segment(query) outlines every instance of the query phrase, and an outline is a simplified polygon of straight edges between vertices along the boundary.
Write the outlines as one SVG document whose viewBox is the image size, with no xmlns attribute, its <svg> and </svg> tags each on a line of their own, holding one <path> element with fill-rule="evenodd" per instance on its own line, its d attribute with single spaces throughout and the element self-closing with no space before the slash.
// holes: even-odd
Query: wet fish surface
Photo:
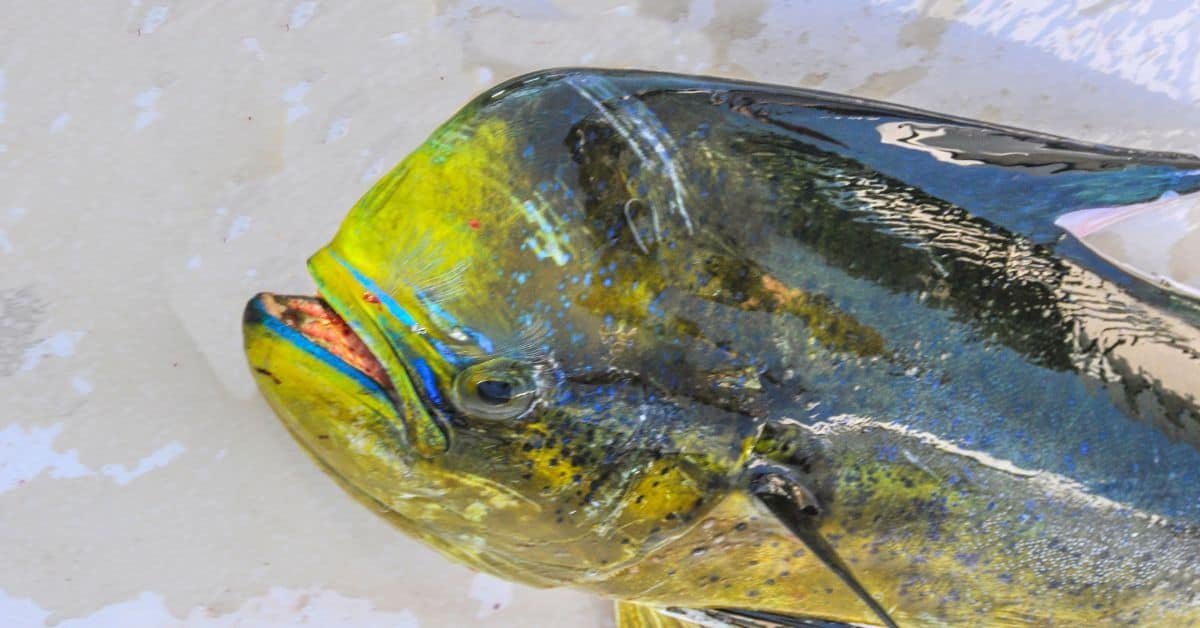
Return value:
<svg viewBox="0 0 1200 628">
<path fill-rule="evenodd" d="M 998 625 L 1196 625 L 1200 614 L 1200 306 L 1182 286 L 1152 281 L 1062 230 L 1098 209 L 1133 215 L 1164 205 L 1195 207 L 1200 158 L 1104 146 L 839 95 L 722 79 L 645 72 L 563 69 L 538 72 L 497 85 L 468 104 L 359 200 L 330 244 L 308 260 L 318 296 L 257 295 L 244 310 L 246 353 L 262 392 L 294 437 L 345 488 L 415 538 L 476 569 L 535 586 L 570 586 L 616 599 L 621 626 Z"/>
</svg>

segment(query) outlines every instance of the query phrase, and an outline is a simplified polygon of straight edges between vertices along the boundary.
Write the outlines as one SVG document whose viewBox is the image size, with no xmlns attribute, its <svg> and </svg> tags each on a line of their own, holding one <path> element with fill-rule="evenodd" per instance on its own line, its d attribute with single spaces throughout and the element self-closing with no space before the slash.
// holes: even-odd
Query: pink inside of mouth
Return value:
<svg viewBox="0 0 1200 628">
<path fill-rule="evenodd" d="M 274 295 L 265 300 L 268 312 L 319 346 L 325 349 L 353 368 L 361 372 L 387 390 L 391 388 L 390 381 L 383 367 L 360 338 L 351 328 L 324 300 L 318 297 Z"/>
</svg>

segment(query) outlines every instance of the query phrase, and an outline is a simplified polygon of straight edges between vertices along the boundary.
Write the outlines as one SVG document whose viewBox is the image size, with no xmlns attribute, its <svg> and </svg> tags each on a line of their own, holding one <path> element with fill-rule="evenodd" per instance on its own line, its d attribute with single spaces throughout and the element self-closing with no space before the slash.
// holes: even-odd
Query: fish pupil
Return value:
<svg viewBox="0 0 1200 628">
<path fill-rule="evenodd" d="M 509 382 L 494 380 L 485 380 L 479 382 L 476 386 L 477 393 L 482 400 L 486 402 L 498 405 L 505 404 L 513 400 L 513 385 Z"/>
</svg>

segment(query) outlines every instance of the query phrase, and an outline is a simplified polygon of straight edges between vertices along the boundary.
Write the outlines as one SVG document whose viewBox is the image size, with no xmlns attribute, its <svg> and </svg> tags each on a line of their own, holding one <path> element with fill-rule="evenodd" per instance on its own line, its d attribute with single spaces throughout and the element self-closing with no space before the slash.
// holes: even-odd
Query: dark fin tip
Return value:
<svg viewBox="0 0 1200 628">
<path fill-rule="evenodd" d="M 811 492 L 783 473 L 767 472 L 756 476 L 751 484 L 751 491 L 788 529 L 868 607 L 887 628 L 898 628 L 898 624 L 891 618 L 887 612 L 856 579 L 848 565 L 842 560 L 833 547 L 817 530 L 820 508 Z"/>
</svg>

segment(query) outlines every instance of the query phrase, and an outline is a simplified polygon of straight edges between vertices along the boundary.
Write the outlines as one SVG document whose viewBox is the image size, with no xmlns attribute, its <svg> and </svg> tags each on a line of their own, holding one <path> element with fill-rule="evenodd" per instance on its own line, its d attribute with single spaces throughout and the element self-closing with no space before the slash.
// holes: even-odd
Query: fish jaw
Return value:
<svg viewBox="0 0 1200 628">
<path fill-rule="evenodd" d="M 363 338 L 351 330 L 352 325 L 320 297 L 261 294 L 248 301 L 243 314 L 244 346 L 249 366 L 265 399 L 300 446 L 350 494 L 408 534 L 427 543 L 451 559 L 507 579 L 543 587 L 561 584 L 561 580 L 547 577 L 541 567 L 490 551 L 470 522 L 460 516 L 464 503 L 508 504 L 510 492 L 486 479 L 463 475 L 443 466 L 443 459 L 421 457 L 408 443 L 407 428 L 396 401 L 394 383 Z"/>
<path fill-rule="evenodd" d="M 355 483 L 355 476 L 396 478 L 407 476 L 410 455 L 404 446 L 402 422 L 393 399 L 392 385 L 371 353 L 340 317 L 319 298 L 262 293 L 249 300 L 243 314 L 243 343 L 249 365 L 263 396 L 289 431 L 312 456 L 338 477 Z"/>
</svg>

